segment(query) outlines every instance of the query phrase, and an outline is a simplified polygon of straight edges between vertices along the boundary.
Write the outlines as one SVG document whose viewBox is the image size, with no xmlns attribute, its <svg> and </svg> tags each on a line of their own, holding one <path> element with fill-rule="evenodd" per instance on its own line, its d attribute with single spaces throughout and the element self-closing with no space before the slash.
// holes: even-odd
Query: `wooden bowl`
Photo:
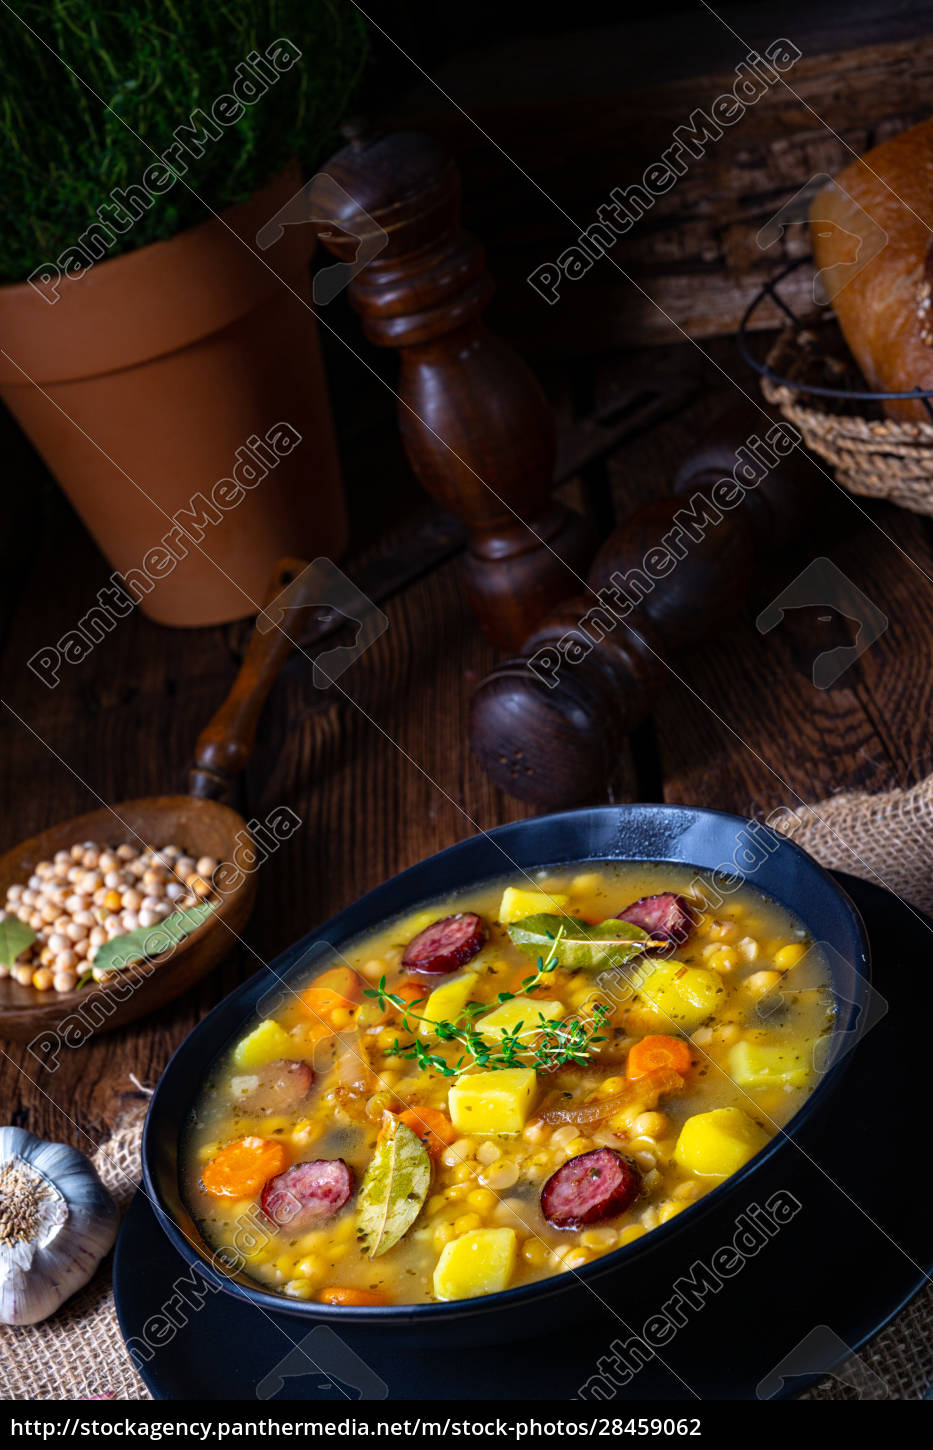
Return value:
<svg viewBox="0 0 933 1450">
<path fill-rule="evenodd" d="M 221 896 L 212 916 L 176 946 L 168 957 L 148 969 L 128 968 L 105 984 L 92 984 L 65 994 L 22 986 L 8 977 L 0 980 L 0 1038 L 31 1043 L 37 1053 L 57 1042 L 73 1048 L 97 1033 L 112 1030 L 166 1004 L 206 975 L 236 944 L 250 914 L 257 890 L 257 872 L 245 871 L 241 883 Z M 250 846 L 251 838 L 243 818 L 227 806 L 212 800 L 180 795 L 138 799 L 105 808 L 62 822 L 24 841 L 0 857 L 0 902 L 11 883 L 25 883 L 40 860 L 53 858 L 56 852 L 88 839 L 115 846 L 125 843 L 155 848 L 173 842 L 196 858 L 206 854 L 221 862 L 234 860 L 234 850 Z"/>
</svg>

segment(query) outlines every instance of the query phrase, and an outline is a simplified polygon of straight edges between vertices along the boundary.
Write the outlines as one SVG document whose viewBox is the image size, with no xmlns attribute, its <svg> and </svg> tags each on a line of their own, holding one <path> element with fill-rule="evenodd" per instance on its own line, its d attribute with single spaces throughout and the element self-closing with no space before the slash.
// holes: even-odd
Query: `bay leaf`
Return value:
<svg viewBox="0 0 933 1450">
<path fill-rule="evenodd" d="M 527 956 L 547 958 L 554 950 L 559 965 L 570 967 L 597 968 L 622 964 L 643 952 L 646 944 L 652 940 L 649 933 L 631 923 L 612 918 L 595 925 L 578 918 L 558 914 L 538 913 L 508 925 L 507 929 L 513 943 Z"/>
<path fill-rule="evenodd" d="M 358 1227 L 362 1244 L 371 1259 L 384 1254 L 400 1240 L 417 1218 L 429 1191 L 431 1179 L 430 1157 L 422 1140 L 406 1125 L 388 1113 L 384 1122 L 384 1129 L 363 1179 L 358 1197 Z"/>
<path fill-rule="evenodd" d="M 0 965 L 13 966 L 19 956 L 37 940 L 36 932 L 26 923 L 11 914 L 0 923 Z"/>
<path fill-rule="evenodd" d="M 114 972 L 124 969 L 131 964 L 152 956 L 160 956 L 173 949 L 186 937 L 204 923 L 215 909 L 215 903 L 201 903 L 195 906 L 175 912 L 153 926 L 139 927 L 109 940 L 101 946 L 93 963 L 94 968 Z"/>
</svg>

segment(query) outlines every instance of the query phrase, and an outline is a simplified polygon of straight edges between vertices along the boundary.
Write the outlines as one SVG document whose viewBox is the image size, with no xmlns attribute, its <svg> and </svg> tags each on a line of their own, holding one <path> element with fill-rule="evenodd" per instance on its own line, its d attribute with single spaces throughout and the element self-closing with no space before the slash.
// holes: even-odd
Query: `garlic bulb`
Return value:
<svg viewBox="0 0 933 1450">
<path fill-rule="evenodd" d="M 21 1128 L 0 1127 L 0 1322 L 7 1324 L 33 1324 L 45 1319 L 88 1281 L 116 1238 L 118 1215 L 116 1205 L 87 1158 L 76 1149 L 61 1143 L 47 1143 Z"/>
</svg>

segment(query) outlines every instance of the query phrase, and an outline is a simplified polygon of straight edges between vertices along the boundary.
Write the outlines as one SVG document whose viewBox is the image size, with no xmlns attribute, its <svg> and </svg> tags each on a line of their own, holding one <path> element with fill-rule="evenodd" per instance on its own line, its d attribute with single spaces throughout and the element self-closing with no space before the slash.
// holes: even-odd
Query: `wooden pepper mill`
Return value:
<svg viewBox="0 0 933 1450">
<path fill-rule="evenodd" d="M 655 696 L 670 674 L 665 663 L 733 617 L 747 595 L 757 554 L 783 545 L 806 513 L 812 513 L 822 479 L 807 463 L 787 424 L 769 425 L 755 409 L 744 406 L 724 418 L 678 470 L 672 496 L 649 502 L 615 530 L 597 555 L 587 579 L 591 592 L 568 599 L 527 638 L 520 657 L 502 662 L 481 682 L 472 700 L 471 749 L 486 772 L 507 794 L 557 809 L 606 796 L 624 738 L 649 712 Z M 781 452 L 764 440 L 779 438 Z"/>
<path fill-rule="evenodd" d="M 408 459 L 425 490 L 467 525 L 466 586 L 470 602 L 486 638 L 501 648 L 516 649 L 552 606 L 578 585 L 594 554 L 597 541 L 589 521 L 551 497 L 556 449 L 553 416 L 538 382 L 518 355 L 489 332 L 482 318 L 493 291 L 481 244 L 461 230 L 459 172 L 443 144 L 426 134 L 402 132 L 371 140 L 356 138 L 329 161 L 311 185 L 309 198 L 315 227 L 323 244 L 345 264 L 364 263 L 348 286 L 350 301 L 362 317 L 366 336 L 377 346 L 398 348 L 401 357 L 399 423 Z"/>
</svg>

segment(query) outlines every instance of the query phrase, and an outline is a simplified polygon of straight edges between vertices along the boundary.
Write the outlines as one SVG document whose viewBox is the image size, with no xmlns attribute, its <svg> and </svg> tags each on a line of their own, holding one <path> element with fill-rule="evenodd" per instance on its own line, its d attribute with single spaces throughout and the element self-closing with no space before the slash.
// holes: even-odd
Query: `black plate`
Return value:
<svg viewBox="0 0 933 1450">
<path fill-rule="evenodd" d="M 879 888 L 840 873 L 837 877 L 864 915 L 873 951 L 875 986 L 888 1009 L 859 1045 L 835 1101 L 795 1151 L 755 1178 L 746 1203 L 735 1202 L 735 1214 L 781 1190 L 797 1199 L 801 1209 L 697 1306 L 680 1307 L 673 1317 L 685 1321 L 626 1384 L 616 1371 L 614 1389 L 619 1399 L 749 1398 L 797 1393 L 826 1374 L 880 1328 L 922 1284 L 933 1263 L 928 1207 L 904 1172 L 916 1153 L 916 1132 L 908 1106 L 928 1097 L 926 1054 L 917 1051 L 917 1025 L 932 1020 L 933 978 L 927 969 L 933 924 Z M 267 1313 L 222 1291 L 199 1293 L 200 1281 L 168 1241 L 144 1195 L 138 1193 L 121 1230 L 114 1263 L 115 1302 L 124 1336 L 142 1347 L 141 1374 L 157 1399 L 287 1399 L 572 1399 L 620 1344 L 675 1297 L 675 1280 L 711 1258 L 731 1237 L 733 1215 L 713 1215 L 671 1246 L 670 1271 L 651 1302 L 625 1303 L 624 1282 L 616 1281 L 605 1309 L 594 1299 L 591 1319 L 565 1334 L 485 1349 L 419 1349 L 416 1355 L 379 1330 L 314 1328 L 307 1332 L 295 1317 Z M 855 1365 L 863 1388 L 871 1370 Z"/>
</svg>

